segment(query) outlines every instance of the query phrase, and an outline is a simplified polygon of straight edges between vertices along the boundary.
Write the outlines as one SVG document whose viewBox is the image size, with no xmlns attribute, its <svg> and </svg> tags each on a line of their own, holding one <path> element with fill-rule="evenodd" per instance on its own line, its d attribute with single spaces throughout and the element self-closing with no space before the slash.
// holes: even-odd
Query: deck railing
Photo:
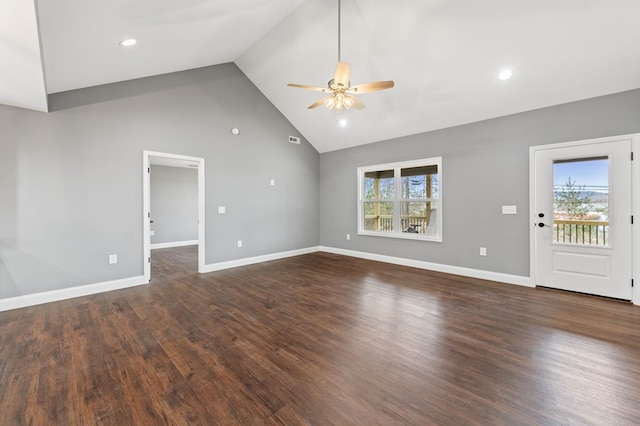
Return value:
<svg viewBox="0 0 640 426">
<path fill-rule="evenodd" d="M 401 227 L 403 232 L 425 234 L 429 223 L 428 218 L 423 216 L 402 216 L 401 221 Z M 376 216 L 372 215 L 365 216 L 365 229 L 374 231 L 391 232 L 393 231 L 393 217 L 390 215 L 382 215 Z"/>
<path fill-rule="evenodd" d="M 591 245 L 607 246 L 609 243 L 609 221 L 579 220 L 554 220 L 553 224 L 554 238 L 554 242 L 561 243 Z"/>
<path fill-rule="evenodd" d="M 581 220 L 554 220 L 553 227 L 554 242 L 559 243 L 607 246 L 609 243 L 609 221 Z M 403 216 L 401 219 L 402 232 L 425 234 L 429 223 L 427 218 L 423 216 Z M 389 215 L 372 216 L 365 216 L 365 229 L 374 231 L 389 232 L 393 232 L 393 217 Z"/>
</svg>

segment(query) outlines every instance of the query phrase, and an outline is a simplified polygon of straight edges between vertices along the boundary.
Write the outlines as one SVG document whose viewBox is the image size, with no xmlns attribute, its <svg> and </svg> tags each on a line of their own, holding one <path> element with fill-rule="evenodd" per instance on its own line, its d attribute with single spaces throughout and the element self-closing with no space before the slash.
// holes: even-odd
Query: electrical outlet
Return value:
<svg viewBox="0 0 640 426">
<path fill-rule="evenodd" d="M 484 247 L 480 247 L 480 256 L 487 256 L 487 249 Z"/>
<path fill-rule="evenodd" d="M 108 259 L 110 265 L 111 264 L 117 264 L 117 254 L 111 254 Z"/>
<path fill-rule="evenodd" d="M 155 235 L 155 231 L 153 230 L 150 231 L 150 236 L 154 236 Z"/>
<path fill-rule="evenodd" d="M 237 243 L 237 247 L 239 248 L 243 247 L 243 243 L 242 240 L 238 240 Z"/>
<path fill-rule="evenodd" d="M 270 185 L 273 186 L 275 186 L 275 179 L 271 179 L 270 181 Z"/>
<path fill-rule="evenodd" d="M 218 213 L 221 214 L 225 214 L 226 212 L 226 207 L 224 206 L 218 206 Z"/>
<path fill-rule="evenodd" d="M 350 240 L 350 234 L 346 234 L 346 240 Z"/>
</svg>

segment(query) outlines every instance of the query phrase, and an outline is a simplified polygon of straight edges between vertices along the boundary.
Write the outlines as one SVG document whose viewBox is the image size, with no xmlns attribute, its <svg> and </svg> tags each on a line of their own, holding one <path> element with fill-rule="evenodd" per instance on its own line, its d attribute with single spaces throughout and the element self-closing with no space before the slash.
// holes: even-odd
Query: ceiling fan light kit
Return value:
<svg viewBox="0 0 640 426">
<path fill-rule="evenodd" d="M 350 86 L 350 64 L 346 62 L 341 61 L 341 0 L 338 0 L 338 62 L 333 79 L 329 80 L 327 88 L 290 83 L 288 86 L 327 93 L 327 96 L 310 105 L 307 109 L 314 109 L 323 104 L 327 109 L 335 111 L 337 120 L 339 119 L 339 115 L 342 111 L 352 109 L 362 109 L 366 105 L 353 95 L 373 92 L 388 89 L 394 87 L 394 83 L 392 80 L 361 84 L 354 86 Z"/>
</svg>

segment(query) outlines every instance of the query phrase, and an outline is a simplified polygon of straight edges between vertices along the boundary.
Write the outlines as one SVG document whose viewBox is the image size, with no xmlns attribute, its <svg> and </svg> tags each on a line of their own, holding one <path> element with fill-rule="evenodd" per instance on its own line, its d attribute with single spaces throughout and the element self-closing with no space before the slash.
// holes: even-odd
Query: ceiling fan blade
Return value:
<svg viewBox="0 0 640 426">
<path fill-rule="evenodd" d="M 319 91 L 325 92 L 327 89 L 313 86 L 298 84 L 289 83 L 288 86 L 291 87 L 299 88 L 308 90 Z"/>
<path fill-rule="evenodd" d="M 318 107 L 324 104 L 325 100 L 332 97 L 331 95 L 329 96 L 327 96 L 317 101 L 309 106 L 308 105 L 308 109 L 313 109 Z"/>
<path fill-rule="evenodd" d="M 336 68 L 335 73 L 333 80 L 336 85 L 341 85 L 345 88 L 349 86 L 350 78 L 350 64 L 345 62 L 339 62 Z"/>
<path fill-rule="evenodd" d="M 391 80 L 387 81 L 382 81 L 357 85 L 350 88 L 347 92 L 360 94 L 373 92 L 388 89 L 394 87 L 394 81 Z"/>
<path fill-rule="evenodd" d="M 361 101 L 356 97 L 352 95 L 346 95 L 346 98 L 352 100 L 353 104 L 351 107 L 352 108 L 359 110 L 363 109 L 365 106 L 363 102 Z"/>
</svg>

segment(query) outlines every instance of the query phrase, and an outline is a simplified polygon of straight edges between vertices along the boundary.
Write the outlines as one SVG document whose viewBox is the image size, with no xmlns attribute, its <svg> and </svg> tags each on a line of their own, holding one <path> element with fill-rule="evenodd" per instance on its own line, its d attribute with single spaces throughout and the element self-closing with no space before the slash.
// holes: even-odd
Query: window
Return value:
<svg viewBox="0 0 640 426">
<path fill-rule="evenodd" d="M 441 231 L 442 217 L 441 199 L 442 189 L 442 172 L 441 157 L 358 168 L 358 234 L 436 241 L 442 241 Z"/>
</svg>

